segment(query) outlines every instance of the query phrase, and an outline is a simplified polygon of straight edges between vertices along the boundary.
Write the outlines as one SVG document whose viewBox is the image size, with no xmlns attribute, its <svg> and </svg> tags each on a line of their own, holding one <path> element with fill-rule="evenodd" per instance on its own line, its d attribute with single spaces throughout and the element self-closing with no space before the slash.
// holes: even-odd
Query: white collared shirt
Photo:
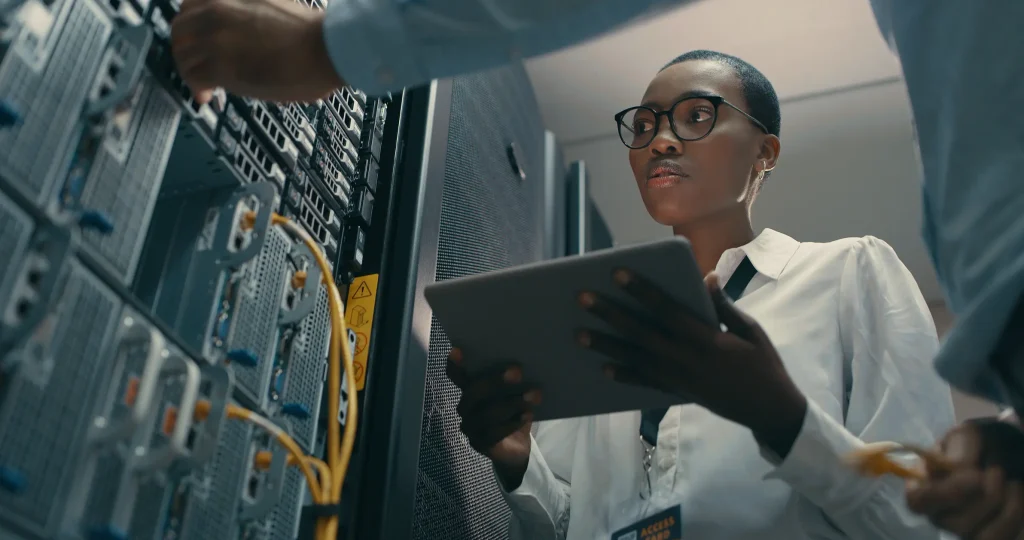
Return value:
<svg viewBox="0 0 1024 540">
<path fill-rule="evenodd" d="M 809 539 L 908 540 L 940 538 L 940 532 L 905 508 L 903 486 L 896 478 L 867 479 L 854 474 L 840 458 L 865 442 L 890 440 L 929 445 L 955 424 L 950 388 L 937 377 L 931 362 L 939 345 L 934 324 L 915 281 L 887 243 L 872 237 L 846 239 L 824 244 L 801 243 L 773 230 L 765 230 L 750 244 L 724 253 L 716 269 L 723 280 L 729 277 L 746 254 L 758 271 L 737 305 L 760 323 L 781 355 L 788 372 L 810 401 L 803 427 L 789 455 L 780 463 L 758 448 L 749 430 L 691 404 L 671 408 L 661 423 L 651 474 L 655 498 L 668 497 L 681 503 L 683 535 L 687 540 L 792 540 Z M 643 448 L 638 436 L 640 412 L 624 413 L 541 423 L 536 426 L 529 465 L 521 486 L 505 496 L 513 511 L 511 538 L 518 540 L 602 540 L 620 527 L 615 518 L 623 500 L 638 497 L 646 482 L 641 463 Z"/>
</svg>

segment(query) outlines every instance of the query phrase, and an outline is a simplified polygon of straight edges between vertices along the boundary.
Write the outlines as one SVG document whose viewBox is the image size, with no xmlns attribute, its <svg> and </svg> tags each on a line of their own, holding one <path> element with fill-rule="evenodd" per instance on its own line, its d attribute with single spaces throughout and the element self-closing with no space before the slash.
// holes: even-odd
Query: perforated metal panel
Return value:
<svg viewBox="0 0 1024 540">
<path fill-rule="evenodd" d="M 518 66 L 458 79 L 454 83 L 436 276 L 438 281 L 535 261 L 542 258 L 544 133 L 535 97 L 525 72 Z M 507 537 L 509 513 L 496 484 L 490 463 L 470 448 L 459 428 L 459 419 L 455 411 L 460 393 L 444 374 L 445 359 L 451 347 L 436 322 L 431 331 L 415 505 L 414 539 L 420 540 L 449 539 L 496 540 Z M 513 142 L 518 163 L 525 173 L 525 180 L 513 170 L 508 149 Z"/>
<path fill-rule="evenodd" d="M 107 525 L 110 521 L 118 493 L 119 481 L 126 467 L 125 460 L 129 454 L 128 445 L 120 445 L 115 448 L 104 448 L 96 460 L 95 470 L 89 489 L 80 523 L 75 524 L 81 532 Z M 109 415 L 110 422 L 116 422 L 131 414 L 131 407 L 120 398 L 126 394 L 130 378 L 140 376 L 144 367 L 144 360 L 148 347 L 140 347 L 130 351 L 125 351 L 123 356 L 116 353 L 119 343 L 115 340 L 108 349 L 111 356 L 111 369 L 105 378 L 111 379 L 109 383 L 99 380 L 96 387 L 105 388 L 104 393 L 97 396 L 95 409 L 89 409 L 96 417 Z M 123 371 L 119 373 L 122 361 L 124 366 Z"/>
<path fill-rule="evenodd" d="M 253 428 L 250 424 L 237 421 L 229 421 L 221 428 L 221 440 L 214 458 L 207 466 L 186 481 L 188 492 L 184 499 L 183 509 L 184 515 L 176 537 L 181 539 L 210 540 L 221 540 L 232 538 L 237 528 L 237 517 L 239 496 L 242 492 L 245 475 L 250 465 L 248 458 Z"/>
<path fill-rule="evenodd" d="M 166 537 L 160 534 L 166 525 L 164 518 L 164 505 L 168 500 L 167 491 L 171 489 L 172 485 L 162 479 L 147 479 L 140 487 L 135 499 L 133 513 L 129 533 L 130 538 L 147 540 Z"/>
<path fill-rule="evenodd" d="M 107 262 L 118 277 L 128 282 L 134 273 L 170 152 L 180 116 L 180 108 L 170 95 L 156 85 L 148 75 L 143 82 L 144 88 L 135 116 L 133 141 L 126 159 L 120 159 L 105 148 L 101 150 L 93 164 L 81 201 L 84 208 L 103 211 L 114 223 L 114 230 L 105 236 L 91 230 L 83 232 L 83 240 Z"/>
<path fill-rule="evenodd" d="M 5 466 L 21 470 L 26 478 L 26 491 L 18 495 L 0 490 L 0 519 L 16 523 L 29 530 L 51 532 L 61 516 L 71 471 L 79 464 L 88 412 L 93 410 L 98 378 L 104 376 L 110 365 L 108 347 L 122 306 L 116 296 L 78 263 L 72 262 L 67 269 L 65 289 L 55 308 L 60 315 L 52 343 L 54 368 L 48 385 L 42 388 L 19 379 L 12 383 L 9 405 L 0 421 L 0 456 Z"/>
<path fill-rule="evenodd" d="M 288 272 L 287 257 L 292 245 L 286 233 L 278 227 L 270 227 L 264 245 L 258 256 L 244 266 L 244 275 L 242 289 L 237 293 L 235 306 L 233 310 L 232 330 L 227 342 L 227 350 L 245 349 L 258 357 L 257 367 L 248 367 L 232 363 L 237 385 L 246 391 L 261 404 L 266 403 L 278 335 L 278 321 Z"/>
<path fill-rule="evenodd" d="M 120 486 L 119 481 L 124 473 L 133 442 L 123 441 L 115 447 L 109 447 L 102 450 L 88 491 L 87 503 L 78 529 L 86 531 L 108 526 L 115 511 Z M 109 415 L 111 422 L 117 422 L 133 411 L 124 398 L 131 393 L 132 380 L 136 381 L 144 372 L 149 351 L 147 346 L 121 347 L 122 343 L 115 341 L 111 348 L 112 368 L 108 376 L 110 380 L 107 393 L 95 401 L 101 404 L 96 411 L 96 415 Z M 164 478 L 145 476 L 136 490 L 130 492 L 133 504 L 129 533 L 129 538 L 152 539 L 157 530 L 163 526 L 163 509 L 168 483 Z M 182 389 L 181 381 L 176 379 L 164 379 L 157 391 L 163 393 L 155 405 L 157 411 L 164 411 L 165 406 L 172 405 L 179 401 Z M 152 433 L 149 448 L 157 452 L 166 442 L 161 417 L 157 416 L 148 427 Z M 119 357 L 112 351 L 119 351 L 124 355 Z"/>
<path fill-rule="evenodd" d="M 271 515 L 270 520 L 271 525 L 269 538 L 273 540 L 294 540 L 297 536 L 304 494 L 307 490 L 307 485 L 304 476 L 297 467 L 290 467 L 287 473 L 280 500 Z"/>
<path fill-rule="evenodd" d="M 42 205 L 53 192 L 56 180 L 67 171 L 77 139 L 82 129 L 81 114 L 112 30 L 112 22 L 92 0 L 62 0 L 53 32 L 58 32 L 54 46 L 47 41 L 37 47 L 35 38 L 24 32 L 19 38 L 14 51 L 6 56 L 0 67 L 0 96 L 19 112 L 23 120 L 21 125 L 0 131 L 0 174 Z"/>
<path fill-rule="evenodd" d="M 13 281 L 20 266 L 18 262 L 21 258 L 32 233 L 32 222 L 28 215 L 0 191 L 0 253 L 4 254 L 6 262 L 0 266 L 0 306 L 6 306 L 9 299 L 10 290 L 13 285 Z"/>
<path fill-rule="evenodd" d="M 88 501 L 81 525 L 81 530 L 85 531 L 104 526 L 108 524 L 115 505 L 120 479 L 125 469 L 126 464 L 123 457 L 112 451 L 103 455 L 97 462 L 95 480 L 90 491 Z"/>
<path fill-rule="evenodd" d="M 330 318 L 326 291 L 321 285 L 315 309 L 300 324 L 300 333 L 295 339 L 287 367 L 285 386 L 280 401 L 284 404 L 303 404 L 311 414 L 307 419 L 291 418 L 294 439 L 307 450 L 313 448 L 324 385 L 324 377 L 330 330 Z"/>
<path fill-rule="evenodd" d="M 179 476 L 188 472 L 180 467 L 173 467 L 174 472 L 170 474 L 171 480 L 157 476 L 146 476 L 133 496 L 133 511 L 129 528 L 129 537 L 148 540 L 161 538 L 170 539 L 176 538 L 173 533 L 168 532 L 181 524 L 180 519 L 171 524 L 171 517 L 176 511 L 181 512 L 188 508 L 179 502 L 185 498 L 176 498 L 179 485 L 191 486 L 192 477 L 182 480 Z M 151 428 L 150 451 L 159 451 L 167 446 L 168 440 L 164 430 L 162 419 L 169 409 L 176 409 L 181 400 L 184 389 L 184 380 L 179 377 L 162 381 L 162 395 L 155 405 L 158 414 Z"/>
</svg>

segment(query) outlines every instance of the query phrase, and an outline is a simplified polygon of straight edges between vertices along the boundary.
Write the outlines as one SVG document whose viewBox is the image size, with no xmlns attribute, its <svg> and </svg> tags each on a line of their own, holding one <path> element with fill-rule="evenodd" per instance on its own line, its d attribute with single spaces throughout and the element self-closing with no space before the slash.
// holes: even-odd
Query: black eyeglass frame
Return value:
<svg viewBox="0 0 1024 540">
<path fill-rule="evenodd" d="M 711 134 L 716 126 L 719 115 L 719 108 L 723 104 L 739 112 L 757 127 L 767 134 L 769 133 L 764 124 L 745 111 L 720 96 L 714 95 L 699 95 L 685 97 L 677 101 L 668 109 L 664 111 L 656 111 L 649 107 L 643 105 L 630 107 L 621 111 L 614 116 L 620 140 L 628 149 L 643 149 L 650 145 L 657 136 L 659 130 L 662 116 L 668 117 L 670 129 L 680 141 L 692 142 L 702 140 Z M 675 126 L 674 115 L 675 109 L 682 103 L 697 99 L 702 99 L 712 103 L 714 110 L 714 115 L 711 126 L 705 134 L 696 138 L 687 138 L 680 136 Z M 621 129 L 622 120 L 630 111 L 645 110 L 654 115 L 654 123 L 653 134 L 648 142 L 640 146 L 634 146 L 624 140 Z M 632 128 L 628 128 L 632 133 Z"/>
</svg>

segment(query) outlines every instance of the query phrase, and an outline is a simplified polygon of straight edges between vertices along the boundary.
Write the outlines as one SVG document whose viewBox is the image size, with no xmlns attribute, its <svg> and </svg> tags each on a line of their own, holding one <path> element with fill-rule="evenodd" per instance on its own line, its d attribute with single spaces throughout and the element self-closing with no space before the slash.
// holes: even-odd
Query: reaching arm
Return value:
<svg viewBox="0 0 1024 540">
<path fill-rule="evenodd" d="M 324 38 L 335 69 L 351 85 L 372 95 L 426 83 L 433 79 L 459 75 L 554 51 L 595 37 L 662 10 L 684 4 L 691 0 L 334 0 L 328 5 L 324 28 Z"/>
<path fill-rule="evenodd" d="M 997 402 L 1009 400 L 1024 413 L 1024 391 L 1020 390 L 1020 381 L 1006 381 L 990 367 L 990 360 L 1001 338 L 1017 340 L 1021 328 L 1007 327 L 1024 292 L 1024 228 L 1019 210 L 1024 204 L 1024 190 L 1019 177 L 1024 165 L 1024 145 L 1020 144 L 1024 126 L 1024 69 L 1018 52 L 1024 49 L 1024 34 L 1019 26 L 1024 18 L 1024 3 L 1012 0 L 965 2 L 950 0 L 870 0 L 883 35 L 900 58 L 916 126 L 919 154 L 924 176 L 923 197 L 924 239 L 949 305 L 956 318 L 935 364 L 939 372 L 953 385 L 965 391 Z M 980 95 L 987 111 L 1007 111 L 1007 115 L 975 113 Z M 1008 394 L 1004 394 L 1003 383 L 1011 383 Z"/>
<path fill-rule="evenodd" d="M 838 529 L 852 540 L 933 540 L 941 537 L 939 530 L 906 508 L 903 481 L 889 476 L 879 479 L 861 477 L 842 461 L 844 455 L 868 442 L 893 441 L 930 446 L 955 423 L 950 390 L 938 377 L 930 363 L 938 347 L 935 328 L 916 283 L 890 247 L 883 242 L 869 237 L 861 240 L 849 253 L 840 288 L 840 321 L 845 359 L 846 402 L 844 423 L 840 423 L 810 401 L 801 433 L 784 461 L 772 460 L 779 466 L 770 476 L 785 480 L 821 510 Z"/>
</svg>

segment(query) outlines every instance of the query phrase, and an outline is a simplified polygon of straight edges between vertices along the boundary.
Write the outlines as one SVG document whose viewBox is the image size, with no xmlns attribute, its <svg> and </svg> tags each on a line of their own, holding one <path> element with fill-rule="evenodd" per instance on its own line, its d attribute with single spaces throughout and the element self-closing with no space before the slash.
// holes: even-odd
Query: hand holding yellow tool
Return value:
<svg viewBox="0 0 1024 540">
<path fill-rule="evenodd" d="M 949 460 L 936 451 L 913 445 L 908 445 L 892 442 L 868 443 L 862 448 L 847 455 L 844 460 L 865 476 L 877 477 L 889 474 L 905 479 L 924 480 L 927 476 L 929 471 L 933 473 L 952 470 L 953 465 Z M 919 458 L 922 466 L 915 467 L 906 465 L 897 461 L 896 456 L 910 454 Z"/>
</svg>

